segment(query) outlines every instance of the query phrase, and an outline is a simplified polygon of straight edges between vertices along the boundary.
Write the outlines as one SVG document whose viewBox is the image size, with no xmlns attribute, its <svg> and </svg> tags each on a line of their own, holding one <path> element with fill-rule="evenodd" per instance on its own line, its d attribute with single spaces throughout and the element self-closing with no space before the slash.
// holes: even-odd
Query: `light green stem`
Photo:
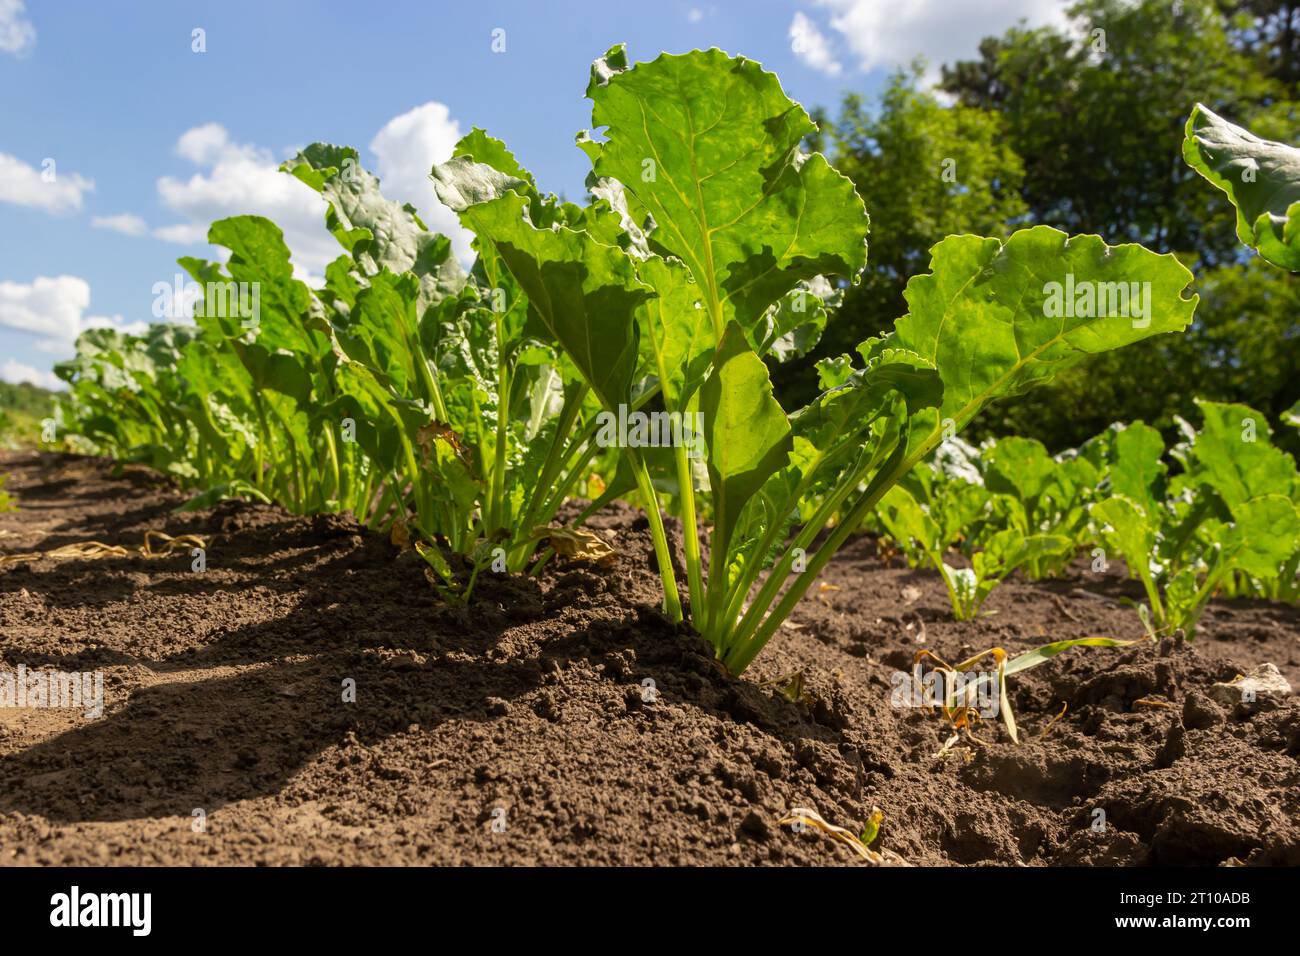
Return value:
<svg viewBox="0 0 1300 956">
<path fill-rule="evenodd" d="M 626 449 L 631 458 L 638 486 L 650 524 L 655 553 L 664 590 L 664 612 L 671 622 L 678 623 L 683 619 L 681 603 L 658 502 L 644 458 L 634 449 Z"/>
</svg>

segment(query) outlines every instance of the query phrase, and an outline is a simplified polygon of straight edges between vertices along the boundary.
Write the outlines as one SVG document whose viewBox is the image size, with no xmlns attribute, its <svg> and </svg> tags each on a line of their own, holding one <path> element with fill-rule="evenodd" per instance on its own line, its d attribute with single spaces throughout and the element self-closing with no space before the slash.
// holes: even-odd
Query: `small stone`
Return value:
<svg viewBox="0 0 1300 956">
<path fill-rule="evenodd" d="M 1273 663 L 1264 663 L 1252 669 L 1244 676 L 1229 682 L 1216 683 L 1209 688 L 1209 696 L 1225 707 L 1242 706 L 1245 710 L 1253 712 L 1265 701 L 1275 705 L 1280 704 L 1292 694 L 1292 688 Z"/>
<path fill-rule="evenodd" d="M 508 715 L 509 711 L 509 703 L 500 697 L 488 697 L 485 702 L 487 712 L 490 716 L 501 717 Z"/>
</svg>

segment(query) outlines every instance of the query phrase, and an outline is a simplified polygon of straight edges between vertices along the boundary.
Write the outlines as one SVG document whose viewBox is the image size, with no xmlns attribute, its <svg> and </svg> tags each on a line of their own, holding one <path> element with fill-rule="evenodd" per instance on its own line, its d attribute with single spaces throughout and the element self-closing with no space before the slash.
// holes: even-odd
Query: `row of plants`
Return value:
<svg viewBox="0 0 1300 956">
<path fill-rule="evenodd" d="M 927 493 L 924 463 L 993 401 L 1024 392 L 1089 356 L 1187 327 L 1196 304 L 1189 271 L 1172 256 L 1038 226 L 998 239 L 953 235 L 932 248 L 929 272 L 910 278 L 906 311 L 889 333 L 816 366 L 818 393 L 805 407 L 786 410 L 773 393 L 769 370 L 815 345 L 840 292 L 865 263 L 869 217 L 851 183 L 802 145 L 814 128 L 807 114 L 755 62 L 710 49 L 633 65 L 619 45 L 593 64 L 588 90 L 597 134 L 577 138 L 592 165 L 585 205 L 546 195 L 504 144 L 476 128 L 431 173 L 441 199 L 474 235 L 475 260 L 468 273 L 412 207 L 386 199 L 352 148 L 313 144 L 283 168 L 327 199 L 326 223 L 342 249 L 317 289 L 294 277 L 283 235 L 268 219 L 246 215 L 214 223 L 209 240 L 230 251 L 224 264 L 185 258 L 181 264 L 205 292 L 193 325 L 159 325 L 140 338 L 96 329 L 57 372 L 71 385 L 67 427 L 112 454 L 144 460 L 205 492 L 198 501 L 245 493 L 300 511 L 345 510 L 413 545 L 448 596 L 465 598 L 484 567 L 533 571 L 548 558 L 560 505 L 575 494 L 596 499 L 569 527 L 615 496 L 633 497 L 648 513 L 668 619 L 689 621 L 736 674 L 753 660 L 847 537 L 884 503 L 896 510 L 907 494 L 947 533 L 972 529 L 960 506 Z M 1062 561 L 1059 538 L 1076 542 L 1098 519 L 1099 500 L 1057 515 L 1057 498 L 1009 489 L 994 506 L 1002 525 L 971 552 L 991 579 L 1010 564 L 1047 574 Z M 1061 307 L 1061 289 L 1143 290 L 1139 313 L 1095 297 Z M 1021 447 L 1009 439 L 983 468 L 1019 479 Z M 685 580 L 679 582 L 663 524 L 667 514 L 683 524 Z M 1096 490 L 1097 478 L 1061 462 L 1044 482 Z M 1172 501 L 1179 488 L 1134 502 Z"/>
<path fill-rule="evenodd" d="M 957 620 L 974 618 L 998 584 L 1015 570 L 1034 580 L 1058 574 L 1083 551 L 1091 551 L 1101 571 L 1107 552 L 1124 558 L 1130 578 L 1141 582 L 1147 601 L 1137 606 L 1149 633 L 1181 631 L 1191 637 L 1208 600 L 1215 594 L 1300 601 L 1300 478 L 1293 458 L 1273 445 L 1267 417 L 1245 405 L 1197 401 L 1204 422 L 1200 431 L 1178 417 L 1179 439 L 1167 448 L 1160 433 L 1142 422 L 1114 425 L 1076 449 L 1053 457 L 1036 440 L 1014 437 L 987 442 L 977 450 L 954 437 L 944 443 L 926 467 L 916 469 L 887 494 L 869 522 L 900 546 L 910 565 L 928 564 L 941 573 Z M 1236 210 L 1238 239 L 1275 266 L 1300 270 L 1300 150 L 1259 138 L 1197 104 L 1186 124 L 1183 155 L 1188 165 L 1226 194 Z M 1282 420 L 1300 428 L 1299 402 Z M 947 562 L 956 553 L 965 557 L 960 567 Z"/>
<path fill-rule="evenodd" d="M 1014 437 L 985 442 L 978 450 L 953 437 L 925 465 L 914 470 L 882 499 L 874 524 L 899 546 L 911 566 L 929 564 L 943 576 L 957 620 L 974 618 L 994 588 L 1015 569 L 1033 581 L 1058 575 L 1083 552 L 1089 553 L 1094 571 L 1104 571 L 1108 556 L 1122 557 L 1131 577 L 1142 583 L 1147 601 L 1138 607 L 1150 632 L 1181 631 L 1191 636 L 1208 599 L 1215 593 L 1296 602 L 1300 597 L 1300 474 L 1292 457 L 1273 445 L 1266 417 L 1248 406 L 1200 401 L 1201 429 L 1179 419 L 1180 438 L 1168 448 L 1159 432 L 1144 423 L 1116 424 L 1077 449 L 1052 457 L 1036 440 Z"/>
<path fill-rule="evenodd" d="M 100 328 L 80 337 L 74 358 L 55 367 L 69 387 L 76 433 L 106 453 L 147 463 L 204 492 L 191 503 L 195 508 L 234 494 L 277 502 L 298 513 L 349 510 L 373 527 L 399 529 L 429 546 L 420 550 L 451 586 L 456 582 L 449 555 L 479 557 L 490 542 L 511 542 L 511 568 L 523 566 L 535 545 L 521 530 L 546 525 L 584 472 L 594 446 L 585 439 L 593 406 L 562 354 L 543 338 L 525 333 L 527 303 L 504 285 L 493 257 L 483 255 L 469 276 L 456 261 L 447 238 L 428 231 L 413 210 L 382 197 L 376 179 L 357 165 L 352 150 L 313 145 L 287 167 L 330 199 L 328 223 L 346 252 L 327 268 L 325 287 L 315 290 L 295 277 L 281 230 L 264 217 L 239 216 L 214 223 L 208 239 L 230 251 L 225 264 L 185 258 L 180 262 L 203 293 L 191 325 L 156 324 L 140 337 Z"/>
</svg>

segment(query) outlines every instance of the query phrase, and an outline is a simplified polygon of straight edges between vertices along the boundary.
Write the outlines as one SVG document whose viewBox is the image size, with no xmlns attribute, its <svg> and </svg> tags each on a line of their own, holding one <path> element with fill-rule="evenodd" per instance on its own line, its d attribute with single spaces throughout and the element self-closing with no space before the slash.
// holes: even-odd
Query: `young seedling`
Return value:
<svg viewBox="0 0 1300 956">
<path fill-rule="evenodd" d="M 869 847 L 876 838 L 884 815 L 878 808 L 874 807 L 861 837 L 846 828 L 829 823 L 811 808 L 795 807 L 777 823 L 782 826 L 801 827 L 810 826 L 826 834 L 836 841 L 846 846 L 860 858 L 871 865 L 911 866 L 891 850 L 876 851 Z"/>
<path fill-rule="evenodd" d="M 934 669 L 949 675 L 967 674 L 984 659 L 993 659 L 995 671 L 962 681 L 944 680 L 944 700 L 939 706 L 944 717 L 953 725 L 955 732 L 941 748 L 939 755 L 945 754 L 963 733 L 975 743 L 984 743 L 970 733 L 971 724 L 981 715 L 976 703 L 984 684 L 995 681 L 998 710 L 1012 743 L 1019 743 L 1019 733 L 1007 688 L 1008 678 L 1043 664 L 1058 654 L 1073 647 L 1123 647 L 1135 645 L 1148 639 L 1124 640 L 1101 637 L 1086 637 L 1048 643 L 1009 659 L 1006 651 L 999 647 L 986 649 L 954 665 L 949 665 L 927 648 L 918 651 L 914 658 L 913 679 L 918 687 L 924 679 L 922 665 L 925 660 L 933 661 Z"/>
<path fill-rule="evenodd" d="M 971 620 L 978 616 L 986 600 L 999 583 L 1017 568 L 1039 559 L 1069 551 L 1072 540 L 1062 535 L 1027 534 L 1015 529 L 1005 529 L 989 535 L 970 557 L 970 568 L 953 567 L 946 559 L 948 550 L 964 528 L 958 523 L 942 524 L 923 508 L 906 488 L 899 485 L 886 494 L 877 513 L 878 518 L 891 537 L 905 549 L 914 549 L 924 556 L 940 574 L 946 586 L 956 620 Z"/>
</svg>

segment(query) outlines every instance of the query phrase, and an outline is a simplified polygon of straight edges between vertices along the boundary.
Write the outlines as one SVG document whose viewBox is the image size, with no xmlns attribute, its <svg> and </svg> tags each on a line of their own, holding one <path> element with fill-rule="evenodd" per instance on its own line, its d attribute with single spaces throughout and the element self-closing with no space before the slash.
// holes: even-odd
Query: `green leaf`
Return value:
<svg viewBox="0 0 1300 956">
<path fill-rule="evenodd" d="M 1271 433 L 1265 415 L 1245 405 L 1198 400 L 1196 402 L 1203 416 L 1203 424 L 1187 452 L 1187 472 L 1190 480 L 1212 488 L 1231 509 L 1253 498 L 1268 494 L 1291 495 L 1300 483 L 1295 462 L 1290 456 L 1270 443 Z"/>
<path fill-rule="evenodd" d="M 335 382 L 339 395 L 328 411 L 335 422 L 350 417 L 355 423 L 355 438 L 357 443 L 378 466 L 386 470 L 394 469 L 401 459 L 401 421 L 391 410 L 392 394 L 380 385 L 372 373 L 356 362 L 342 362 L 337 366 Z"/>
<path fill-rule="evenodd" d="M 597 177 L 617 179 L 634 199 L 636 208 L 651 215 L 657 228 L 649 235 L 652 248 L 681 258 L 695 278 L 717 337 L 733 318 L 749 331 L 773 302 L 801 281 L 821 275 L 855 276 L 865 263 L 868 217 L 851 183 L 818 155 L 807 156 L 798 147 L 814 127 L 805 110 L 786 96 L 777 78 L 753 61 L 716 50 L 662 56 L 628 69 L 625 50 L 620 44 L 595 63 L 586 95 L 593 101 L 592 126 L 605 128 L 606 142 L 580 139 Z"/>
<path fill-rule="evenodd" d="M 829 283 L 819 277 L 815 282 L 802 282 L 768 309 L 757 327 L 754 339 L 755 349 L 760 355 L 781 362 L 803 357 L 816 346 L 826 326 L 828 315 L 823 297 L 831 294 Z"/>
<path fill-rule="evenodd" d="M 1258 138 L 1245 129 L 1228 122 L 1198 103 L 1187 120 L 1182 156 L 1190 166 L 1227 195 L 1236 208 L 1237 236 L 1245 244 L 1256 249 L 1267 261 L 1291 271 L 1300 271 L 1300 149 Z"/>
<path fill-rule="evenodd" d="M 1300 428 L 1300 401 L 1297 401 L 1291 408 L 1281 414 L 1282 420 L 1293 427 Z"/>
<path fill-rule="evenodd" d="M 467 207 L 460 215 L 481 237 L 489 237 L 547 330 L 558 340 L 608 409 L 628 403 L 638 356 L 638 330 L 634 319 L 637 309 L 653 295 L 651 288 L 637 278 L 632 260 L 619 248 L 598 242 L 587 233 L 560 226 L 538 229 L 527 217 L 528 199 L 509 191 L 497 199 Z"/>
<path fill-rule="evenodd" d="M 1189 323 L 1198 298 L 1181 296 L 1193 275 L 1171 255 L 1158 255 L 1138 245 L 1108 246 L 1097 236 L 1070 237 L 1045 225 L 1015 232 L 1006 242 L 972 236 L 949 236 L 932 248 L 931 274 L 911 278 L 904 292 L 910 311 L 896 322 L 894 331 L 872 347 L 906 347 L 934 363 L 945 385 L 940 416 L 962 427 L 990 400 L 1022 393 L 1091 354 L 1107 351 L 1162 333 L 1180 331 Z M 1138 283 L 1138 304 L 1122 310 L 1109 283 Z M 1066 297 L 1066 290 L 1092 289 L 1092 307 L 1077 296 Z"/>
<path fill-rule="evenodd" d="M 767 367 L 751 349 L 739 324 L 731 323 L 719 344 L 712 372 L 701 388 L 700 409 L 704 417 L 709 476 L 714 495 L 715 524 L 723 553 L 744 504 L 759 490 L 766 480 L 787 464 L 793 446 L 790 426 L 783 409 L 774 398 Z"/>
<path fill-rule="evenodd" d="M 824 390 L 831 389 L 843 384 L 852 376 L 854 370 L 852 357 L 847 352 L 838 356 L 825 358 L 818 360 L 815 366 L 818 373 L 818 383 L 820 388 Z"/>
<path fill-rule="evenodd" d="M 462 154 L 432 168 L 432 176 L 436 191 L 443 204 L 454 211 L 461 213 L 473 206 L 499 198 L 513 190 L 530 197 L 536 194 L 530 183 L 512 174 L 504 172 L 487 163 L 478 161 L 473 155 Z"/>
<path fill-rule="evenodd" d="M 1278 494 L 1267 494 L 1244 503 L 1233 509 L 1233 525 L 1224 542 L 1224 551 L 1230 553 L 1236 566 L 1256 579 L 1269 580 L 1277 577 L 1282 564 L 1294 554 L 1300 538 L 1300 512 L 1288 497 Z"/>
<path fill-rule="evenodd" d="M 391 201 L 381 194 L 379 179 L 362 167 L 356 149 L 315 142 L 280 167 L 323 195 L 328 202 L 326 225 L 370 276 L 385 268 L 396 274 L 412 270 L 421 280 L 421 311 L 445 296 L 455 294 L 465 285 L 465 275 L 446 237 L 428 230 L 412 206 Z"/>
<path fill-rule="evenodd" d="M 889 535 L 904 549 L 910 550 L 914 541 L 923 552 L 941 554 L 947 543 L 940 540 L 940 529 L 908 490 L 901 485 L 896 485 L 887 492 L 878 507 L 877 514 Z"/>
<path fill-rule="evenodd" d="M 976 553 L 975 558 L 981 560 L 979 569 L 981 579 L 995 577 L 1000 580 L 1024 563 L 1043 557 L 1057 554 L 1071 545 L 1070 539 L 1060 535 L 1042 534 L 1023 535 L 1019 530 L 1007 529 L 991 536 L 984 550 Z"/>
<path fill-rule="evenodd" d="M 450 514 L 459 516 L 468 525 L 475 504 L 483 492 L 481 485 L 472 472 L 470 465 L 447 440 L 440 436 L 431 440 L 423 451 L 423 463 L 437 478 L 431 485 L 436 500 L 444 501 L 450 504 Z M 447 529 L 425 529 L 430 531 Z"/>
<path fill-rule="evenodd" d="M 1102 536 L 1108 547 L 1122 556 L 1128 566 L 1130 573 L 1136 577 L 1150 576 L 1149 566 L 1156 549 L 1155 531 L 1148 516 L 1141 507 L 1125 497 L 1117 495 L 1091 505 L 1090 512 L 1101 527 Z"/>
<path fill-rule="evenodd" d="M 991 493 L 1011 494 L 1023 503 L 1032 502 L 1043 494 L 1055 479 L 1057 466 L 1041 443 L 1033 439 L 1012 436 L 1000 439 L 983 456 L 986 464 L 985 483 Z"/>
<path fill-rule="evenodd" d="M 260 348 L 272 352 L 283 349 L 314 358 L 321 356 L 329 349 L 325 336 L 313 335 L 308 326 L 312 301 L 307 285 L 294 278 L 289 251 L 278 225 L 261 216 L 241 215 L 214 222 L 209 231 L 208 242 L 228 248 L 231 254 L 226 266 L 232 283 L 210 275 L 206 283 L 202 311 L 205 316 L 218 319 L 229 338 L 245 336 Z M 257 293 L 257 316 L 246 316 L 239 310 L 244 306 L 251 306 L 254 286 Z"/>
<path fill-rule="evenodd" d="M 1086 637 L 1048 643 L 1021 654 L 1009 660 L 1005 668 L 1005 676 L 1009 677 L 1017 673 L 1029 670 L 1042 664 L 1063 651 L 1076 647 L 1124 647 L 1139 643 L 1145 639 L 1131 640 L 1123 640 L 1101 637 Z"/>
<path fill-rule="evenodd" d="M 968 483 L 959 479 L 952 479 L 940 489 L 936 499 L 930 502 L 931 514 L 940 529 L 941 540 L 950 545 L 964 535 L 969 540 L 976 534 L 983 519 L 990 497 L 986 489 L 982 485 Z"/>
<path fill-rule="evenodd" d="M 1059 534 L 1042 533 L 1026 536 L 1012 555 L 1010 561 L 1011 570 L 1036 561 L 1072 554 L 1074 541 L 1069 537 Z"/>
<path fill-rule="evenodd" d="M 453 157 L 469 157 L 478 163 L 485 164 L 502 173 L 527 184 L 535 190 L 536 186 L 534 178 L 517 160 L 502 141 L 489 135 L 481 128 L 475 127 L 457 143 L 453 150 Z"/>
<path fill-rule="evenodd" d="M 397 396 L 431 401 L 431 396 L 425 393 L 424 381 L 417 364 L 426 360 L 418 348 L 416 305 L 419 285 L 411 274 L 395 275 L 385 270 L 372 277 L 369 286 L 359 293 L 355 305 L 346 318 L 336 324 L 336 334 L 340 345 L 350 358 L 373 372 L 381 383 L 391 388 Z"/>
<path fill-rule="evenodd" d="M 1163 591 L 1164 616 L 1156 622 L 1163 628 L 1182 629 L 1189 637 L 1194 635 L 1196 624 L 1211 594 L 1201 588 L 1196 567 L 1188 566 L 1180 568 L 1165 580 Z M 1147 617 L 1143 614 L 1144 623 Z"/>
<path fill-rule="evenodd" d="M 1149 515 L 1163 498 L 1163 485 L 1166 467 L 1161 460 L 1164 452 L 1164 441 L 1159 431 L 1141 422 L 1136 422 L 1115 432 L 1113 439 L 1113 457 L 1110 466 L 1110 479 L 1112 491 L 1129 499 Z"/>
<path fill-rule="evenodd" d="M 658 376 L 665 404 L 669 410 L 681 411 L 702 382 L 717 344 L 708 316 L 701 305 L 699 288 L 679 260 L 652 256 L 636 264 L 638 277 L 654 289 L 657 295 L 643 304 L 639 313 L 643 349 L 648 351 L 648 361 Z"/>
</svg>

